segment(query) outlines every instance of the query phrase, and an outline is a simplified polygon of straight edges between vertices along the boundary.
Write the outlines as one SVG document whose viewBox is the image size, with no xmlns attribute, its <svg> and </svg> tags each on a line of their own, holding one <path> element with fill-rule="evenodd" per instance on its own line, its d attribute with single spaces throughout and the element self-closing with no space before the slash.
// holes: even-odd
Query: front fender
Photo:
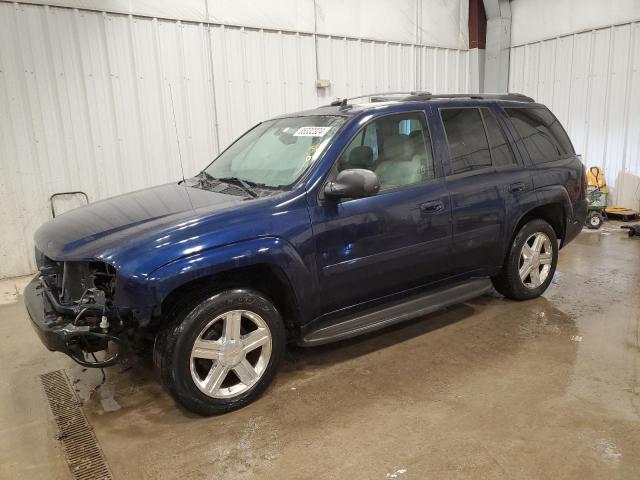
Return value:
<svg viewBox="0 0 640 480">
<path fill-rule="evenodd" d="M 119 305 L 134 306 L 138 308 L 151 307 L 158 308 L 166 297 L 177 288 L 194 280 L 242 267 L 257 265 L 272 265 L 277 267 L 287 276 L 290 283 L 294 286 L 294 294 L 298 305 L 304 305 L 303 300 L 309 298 L 313 287 L 311 273 L 294 247 L 283 238 L 270 236 L 225 245 L 202 251 L 190 256 L 177 259 L 158 268 L 144 278 L 134 278 L 126 279 L 120 284 L 116 295 Z"/>
</svg>

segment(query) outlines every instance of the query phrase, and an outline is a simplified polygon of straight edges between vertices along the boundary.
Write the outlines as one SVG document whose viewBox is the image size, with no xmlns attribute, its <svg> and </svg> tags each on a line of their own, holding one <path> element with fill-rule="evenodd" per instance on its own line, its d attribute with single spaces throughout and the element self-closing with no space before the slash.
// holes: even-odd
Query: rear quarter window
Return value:
<svg viewBox="0 0 640 480">
<path fill-rule="evenodd" d="M 538 164 L 554 161 L 558 159 L 575 153 L 570 140 L 561 124 L 549 110 L 543 107 L 535 108 L 522 108 L 506 107 L 504 109 L 522 140 L 533 163 Z"/>
<path fill-rule="evenodd" d="M 463 173 L 492 167 L 492 158 L 482 118 L 478 108 L 440 108 L 440 113 L 445 131 L 449 150 L 452 174 Z"/>
</svg>

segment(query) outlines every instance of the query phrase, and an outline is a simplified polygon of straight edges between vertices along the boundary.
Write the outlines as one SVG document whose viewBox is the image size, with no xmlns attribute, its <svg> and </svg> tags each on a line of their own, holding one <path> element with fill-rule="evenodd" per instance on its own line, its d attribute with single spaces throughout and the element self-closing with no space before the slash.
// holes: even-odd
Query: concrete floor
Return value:
<svg viewBox="0 0 640 480">
<path fill-rule="evenodd" d="M 148 364 L 125 371 L 111 367 L 106 385 L 85 402 L 85 408 L 116 479 L 234 479 L 293 478 L 297 479 L 552 478 L 640 478 L 640 238 L 629 239 L 611 223 L 603 231 L 582 233 L 561 255 L 556 279 L 542 299 L 519 303 L 488 296 L 364 338 L 319 348 L 290 350 L 275 383 L 259 401 L 240 411 L 214 418 L 198 418 L 177 407 L 158 385 Z M 65 367 L 84 398 L 100 378 L 95 371 L 84 372 L 63 356 L 46 352 L 32 332 L 20 299 L 0 307 L 0 464 L 0 478 L 70 478 L 37 375 Z"/>
</svg>

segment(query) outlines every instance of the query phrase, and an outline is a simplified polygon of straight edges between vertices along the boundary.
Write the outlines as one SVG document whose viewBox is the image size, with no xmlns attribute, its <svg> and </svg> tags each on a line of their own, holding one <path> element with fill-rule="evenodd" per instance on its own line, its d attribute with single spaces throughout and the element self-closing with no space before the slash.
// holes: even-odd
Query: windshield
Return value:
<svg viewBox="0 0 640 480">
<path fill-rule="evenodd" d="M 308 116 L 284 118 L 266 121 L 257 126 L 241 137 L 210 164 L 203 172 L 216 179 L 237 179 L 255 185 L 274 188 L 283 188 L 293 185 L 312 166 L 345 120 L 345 118 L 336 116 Z"/>
</svg>

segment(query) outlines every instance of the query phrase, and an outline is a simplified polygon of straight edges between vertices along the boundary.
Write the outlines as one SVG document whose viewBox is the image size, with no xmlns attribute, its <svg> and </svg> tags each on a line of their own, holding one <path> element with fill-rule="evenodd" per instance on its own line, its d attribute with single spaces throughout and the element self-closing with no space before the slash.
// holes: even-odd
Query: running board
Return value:
<svg viewBox="0 0 640 480">
<path fill-rule="evenodd" d="M 472 280 L 427 292 L 385 305 L 337 320 L 330 325 L 313 330 L 306 335 L 300 343 L 304 346 L 314 346 L 328 343 L 356 336 L 436 311 L 456 303 L 461 303 L 481 295 L 492 289 L 491 281 L 487 278 Z"/>
</svg>

